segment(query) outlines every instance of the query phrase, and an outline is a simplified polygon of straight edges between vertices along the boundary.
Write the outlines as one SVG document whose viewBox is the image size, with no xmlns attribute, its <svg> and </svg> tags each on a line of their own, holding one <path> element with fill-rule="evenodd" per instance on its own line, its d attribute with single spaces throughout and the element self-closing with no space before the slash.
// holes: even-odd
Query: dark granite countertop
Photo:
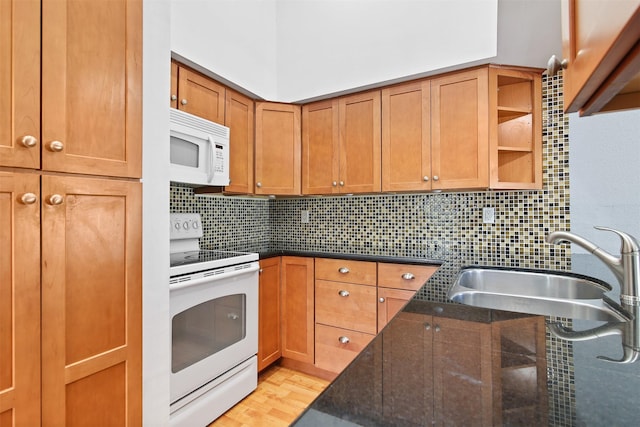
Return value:
<svg viewBox="0 0 640 427">
<path fill-rule="evenodd" d="M 640 362 L 629 364 L 614 364 L 597 359 L 598 354 L 618 359 L 622 354 L 620 336 L 613 336 L 582 342 L 568 342 L 545 334 L 545 317 L 490 310 L 425 300 L 429 288 L 443 279 L 436 273 L 404 308 L 369 345 L 329 386 L 293 424 L 297 426 L 350 426 L 489 425 L 620 426 L 637 424 L 640 401 Z M 593 272 L 593 258 L 589 258 L 583 263 L 575 263 L 587 268 L 573 271 L 599 278 L 617 286 L 606 273 L 601 277 Z M 588 329 L 601 323 L 575 321 L 572 326 L 577 329 Z M 273 255 L 332 256 L 325 253 L 318 254 L 279 252 Z M 417 263 L 431 263 L 427 260 L 412 260 Z M 374 256 L 372 260 L 386 260 Z M 393 262 L 403 261 L 390 257 Z"/>
</svg>

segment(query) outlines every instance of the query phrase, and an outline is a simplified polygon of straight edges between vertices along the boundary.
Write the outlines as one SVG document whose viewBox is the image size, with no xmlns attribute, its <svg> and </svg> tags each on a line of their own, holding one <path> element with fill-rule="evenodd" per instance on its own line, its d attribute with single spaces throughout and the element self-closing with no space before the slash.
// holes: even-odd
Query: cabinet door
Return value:
<svg viewBox="0 0 640 427">
<path fill-rule="evenodd" d="M 40 210 L 38 201 L 39 189 L 39 176 L 35 174 L 8 173 L 0 171 L 0 426 L 36 426 L 40 424 Z"/>
<path fill-rule="evenodd" d="M 640 0 L 615 1 L 615 5 L 604 1 L 572 0 L 563 0 L 562 8 L 563 58 L 568 60 L 568 65 L 563 74 L 564 88 L 564 107 L 566 112 L 575 112 L 581 110 L 594 96 L 640 39 Z M 617 89 L 612 88 L 608 97 L 596 101 L 597 105 L 588 107 L 581 113 L 590 114 L 597 111 L 622 87 L 618 85 Z M 635 71 L 626 71 L 628 79 L 637 73 L 640 66 L 640 55 L 636 51 L 633 67 Z"/>
<path fill-rule="evenodd" d="M 178 73 L 179 65 L 175 62 L 171 60 L 171 67 L 170 90 L 170 108 L 178 108 Z"/>
<path fill-rule="evenodd" d="M 42 168 L 46 170 L 112 176 L 141 177 L 142 68 L 142 0 L 112 0 L 108 1 L 42 1 Z"/>
<path fill-rule="evenodd" d="M 256 107 L 255 164 L 255 193 L 269 195 L 301 195 L 301 107 L 297 105 L 265 102 L 257 102 Z"/>
<path fill-rule="evenodd" d="M 201 74 L 183 66 L 178 65 L 178 71 L 177 108 L 186 112 L 220 124 L 224 125 L 225 121 L 225 88 L 221 85 L 213 80 Z"/>
<path fill-rule="evenodd" d="M 0 4 L 0 95 L 0 157 L 0 166 L 10 166 L 30 168 L 40 168 L 40 162 L 40 5 L 40 1 L 2 0 Z"/>
<path fill-rule="evenodd" d="M 314 258 L 298 257 L 290 257 L 284 256 L 281 262 L 281 293 L 282 309 L 281 313 L 282 335 L 282 356 L 296 360 L 312 364 L 314 363 Z"/>
<path fill-rule="evenodd" d="M 434 408 L 436 416 L 435 424 L 487 426 L 493 425 L 491 339 L 491 325 L 441 317 L 433 317 L 433 348 Z M 464 409 L 459 406 L 460 400 L 465 402 Z M 453 400 L 450 396 L 457 396 Z"/>
<path fill-rule="evenodd" d="M 249 194 L 253 193 L 254 171 L 254 124 L 255 120 L 253 100 L 236 92 L 226 89 L 226 102 L 225 125 L 230 128 L 230 168 L 229 172 L 230 180 L 230 184 L 225 188 L 225 192 L 232 193 L 236 193 Z"/>
<path fill-rule="evenodd" d="M 382 90 L 382 191 L 398 191 L 431 190 L 430 93 L 430 82 L 426 80 L 392 87 Z"/>
<path fill-rule="evenodd" d="M 260 371 L 279 359 L 281 355 L 280 322 L 280 257 L 275 257 L 260 261 L 259 290 L 259 306 L 258 359 L 258 370 Z"/>
<path fill-rule="evenodd" d="M 339 125 L 338 102 L 336 99 L 304 105 L 302 109 L 302 194 L 328 194 L 340 192 L 338 185 L 339 177 Z"/>
<path fill-rule="evenodd" d="M 141 407 L 141 206 L 141 183 L 127 181 L 55 176 L 42 176 L 42 426 L 91 426 L 99 419 L 102 425 L 137 426 L 142 424 Z"/>
<path fill-rule="evenodd" d="M 356 193 L 379 192 L 381 188 L 380 174 L 381 170 L 381 126 L 380 91 L 372 91 L 341 98 L 339 100 L 340 146 L 340 177 L 339 184 L 341 193 Z"/>
<path fill-rule="evenodd" d="M 379 333 L 387 324 L 406 304 L 415 294 L 415 291 L 378 287 L 378 296 L 377 319 L 378 322 L 377 329 Z"/>
<path fill-rule="evenodd" d="M 489 121 L 488 110 L 488 70 L 484 68 L 447 75 L 431 81 L 432 113 L 432 189 L 488 188 L 488 158 L 489 142 L 488 125 Z"/>
</svg>

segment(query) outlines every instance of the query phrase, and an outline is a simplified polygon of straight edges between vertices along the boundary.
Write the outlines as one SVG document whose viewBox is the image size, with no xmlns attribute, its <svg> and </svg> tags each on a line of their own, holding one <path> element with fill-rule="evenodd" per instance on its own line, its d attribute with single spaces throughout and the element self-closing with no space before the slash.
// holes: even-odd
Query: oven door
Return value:
<svg viewBox="0 0 640 427">
<path fill-rule="evenodd" d="M 259 263 L 253 263 L 200 273 L 200 277 L 172 283 L 170 287 L 170 306 L 172 337 L 171 376 L 171 404 L 228 371 L 257 353 L 258 341 L 258 277 Z"/>
</svg>

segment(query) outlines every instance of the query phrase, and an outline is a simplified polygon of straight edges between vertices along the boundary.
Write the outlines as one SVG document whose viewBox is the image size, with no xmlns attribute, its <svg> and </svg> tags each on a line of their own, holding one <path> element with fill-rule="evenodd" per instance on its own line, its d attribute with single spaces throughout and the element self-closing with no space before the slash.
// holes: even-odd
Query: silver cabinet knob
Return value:
<svg viewBox="0 0 640 427">
<path fill-rule="evenodd" d="M 336 187 L 337 186 L 337 182 L 335 181 L 333 181 L 332 184 L 333 187 Z"/>
<path fill-rule="evenodd" d="M 181 105 L 187 105 L 187 103 L 188 103 L 186 99 L 182 99 L 181 101 Z"/>
<path fill-rule="evenodd" d="M 262 186 L 261 182 L 257 182 L 256 185 L 258 188 L 261 188 Z"/>
<path fill-rule="evenodd" d="M 228 313 L 227 316 L 228 319 L 233 320 L 237 320 L 241 317 L 236 313 Z"/>
<path fill-rule="evenodd" d="M 567 68 L 568 64 L 568 60 L 566 59 L 561 60 L 554 55 L 552 55 L 547 63 L 547 67 L 546 71 L 549 76 L 553 76 L 557 74 L 561 70 Z"/>
<path fill-rule="evenodd" d="M 262 274 L 263 273 L 263 269 L 261 267 L 259 270 L 259 274 Z"/>
<path fill-rule="evenodd" d="M 428 176 L 424 176 L 423 179 L 424 183 L 425 182 L 429 181 L 429 177 Z"/>
<path fill-rule="evenodd" d="M 436 325 L 434 329 L 435 329 L 435 332 L 439 332 L 441 331 L 441 327 L 438 325 Z"/>
<path fill-rule="evenodd" d="M 37 144 L 37 138 L 31 135 L 25 135 L 21 140 L 22 145 L 27 148 L 31 148 L 36 146 Z"/>
<path fill-rule="evenodd" d="M 348 297 L 350 295 L 349 291 L 345 290 L 339 290 L 338 294 L 342 297 Z"/>
<path fill-rule="evenodd" d="M 36 194 L 28 192 L 28 193 L 23 194 L 20 198 L 21 203 L 25 204 L 26 205 L 34 204 L 37 200 L 37 198 Z"/>
<path fill-rule="evenodd" d="M 434 181 L 438 181 L 439 180 L 439 176 L 435 175 L 434 174 L 433 179 Z"/>
<path fill-rule="evenodd" d="M 175 101 L 177 100 L 177 96 L 173 94 L 172 93 L 171 98 L 170 96 L 171 101 Z"/>
<path fill-rule="evenodd" d="M 48 204 L 53 206 L 62 204 L 63 200 L 64 200 L 62 195 L 56 194 L 52 194 L 54 195 L 49 196 L 47 200 L 47 202 Z"/>
<path fill-rule="evenodd" d="M 338 269 L 338 272 L 342 274 L 346 274 L 350 272 L 349 268 L 345 267 L 342 267 Z"/>
<path fill-rule="evenodd" d="M 344 181 L 341 181 L 339 182 L 340 186 L 344 186 L 345 185 Z"/>
<path fill-rule="evenodd" d="M 342 344 L 346 344 L 350 342 L 350 339 L 346 336 L 340 336 L 338 339 L 338 341 Z"/>
<path fill-rule="evenodd" d="M 380 303 L 384 303 L 385 302 L 385 298 L 384 297 L 380 297 L 379 300 Z"/>
<path fill-rule="evenodd" d="M 415 275 L 411 273 L 408 272 L 401 275 L 402 279 L 407 280 L 411 280 L 415 279 Z"/>
<path fill-rule="evenodd" d="M 49 145 L 49 149 L 54 152 L 60 152 L 64 149 L 64 145 L 61 141 L 53 140 L 55 141 L 51 141 Z"/>
<path fill-rule="evenodd" d="M 431 328 L 431 327 L 430 323 L 426 323 L 424 324 L 425 330 L 430 330 Z"/>
</svg>

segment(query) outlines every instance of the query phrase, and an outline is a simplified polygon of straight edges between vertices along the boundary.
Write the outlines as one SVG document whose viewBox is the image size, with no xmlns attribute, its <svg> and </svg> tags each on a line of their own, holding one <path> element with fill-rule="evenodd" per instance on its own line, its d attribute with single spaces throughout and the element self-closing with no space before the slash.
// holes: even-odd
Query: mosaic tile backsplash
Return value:
<svg viewBox="0 0 640 427">
<path fill-rule="evenodd" d="M 459 268 L 467 264 L 499 265 L 566 270 L 570 268 L 570 246 L 547 245 L 543 239 L 550 231 L 570 229 L 569 186 L 568 118 L 562 111 L 562 75 L 554 77 L 543 76 L 543 191 L 494 191 L 289 198 L 272 199 L 194 196 L 190 188 L 175 184 L 171 185 L 171 212 L 201 212 L 205 227 L 203 245 L 212 248 L 240 249 L 261 246 L 273 249 L 413 257 L 447 261 L 418 297 L 439 302 L 447 301 L 446 293 Z M 573 382 L 571 345 L 547 336 L 549 411 L 551 425 L 566 425 L 572 410 Z M 495 224 L 483 224 L 482 218 L 483 207 L 495 207 Z M 310 222 L 302 225 L 300 218 L 303 210 L 309 210 Z"/>
</svg>

